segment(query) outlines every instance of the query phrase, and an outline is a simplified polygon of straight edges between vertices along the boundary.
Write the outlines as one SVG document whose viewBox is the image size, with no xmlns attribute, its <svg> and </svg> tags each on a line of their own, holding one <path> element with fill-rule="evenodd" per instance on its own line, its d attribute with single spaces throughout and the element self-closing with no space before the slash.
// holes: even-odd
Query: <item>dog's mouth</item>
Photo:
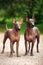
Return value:
<svg viewBox="0 0 43 65">
<path fill-rule="evenodd" d="M 35 27 L 33 26 L 35 25 L 30 25 L 31 28 Z"/>
<path fill-rule="evenodd" d="M 28 23 L 31 28 L 33 28 L 35 26 L 31 23 Z"/>
<path fill-rule="evenodd" d="M 20 31 L 20 28 L 16 28 L 16 31 Z"/>
<path fill-rule="evenodd" d="M 35 25 L 32 25 L 32 29 L 34 26 Z"/>
<path fill-rule="evenodd" d="M 20 30 L 20 28 L 17 29 Z"/>
</svg>

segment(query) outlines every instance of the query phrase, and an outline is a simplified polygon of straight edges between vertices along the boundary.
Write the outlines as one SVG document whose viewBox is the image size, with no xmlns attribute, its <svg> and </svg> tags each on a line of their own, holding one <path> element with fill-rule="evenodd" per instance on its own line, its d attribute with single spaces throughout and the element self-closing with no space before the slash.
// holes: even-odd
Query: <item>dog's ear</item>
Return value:
<svg viewBox="0 0 43 65">
<path fill-rule="evenodd" d="M 35 19 L 35 17 L 36 16 L 32 15 L 32 19 Z"/>
<path fill-rule="evenodd" d="M 26 21 L 29 22 L 30 22 L 30 20 L 28 16 L 26 16 Z"/>
<path fill-rule="evenodd" d="M 13 19 L 13 24 L 16 24 L 16 19 Z"/>
<path fill-rule="evenodd" d="M 26 20 L 28 23 L 29 19 L 28 16 L 26 16 Z"/>
<path fill-rule="evenodd" d="M 20 24 L 24 23 L 23 22 L 23 18 L 20 19 Z"/>
</svg>

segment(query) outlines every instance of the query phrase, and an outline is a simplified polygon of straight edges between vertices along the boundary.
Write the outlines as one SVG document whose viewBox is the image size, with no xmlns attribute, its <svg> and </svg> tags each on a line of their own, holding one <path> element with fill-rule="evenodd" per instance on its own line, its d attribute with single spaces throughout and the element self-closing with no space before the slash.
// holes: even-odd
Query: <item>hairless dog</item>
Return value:
<svg viewBox="0 0 43 65">
<path fill-rule="evenodd" d="M 18 56 L 18 50 L 20 37 L 20 33 L 21 25 L 23 21 L 23 18 L 21 18 L 20 22 L 16 22 L 16 19 L 13 19 L 14 28 L 11 30 L 7 30 L 5 33 L 3 43 L 3 48 L 1 53 L 4 53 L 5 45 L 6 40 L 9 38 L 10 40 L 10 50 L 11 48 L 10 56 L 12 56 L 14 51 L 13 48 L 15 41 L 16 43 L 16 53 L 18 58 L 19 54 Z"/>
<path fill-rule="evenodd" d="M 25 47 L 26 51 L 25 54 L 26 56 L 30 49 L 30 42 L 32 42 L 31 52 L 30 55 L 33 56 L 33 49 L 35 41 L 36 38 L 37 40 L 37 52 L 39 52 L 38 46 L 39 44 L 40 32 L 38 28 L 34 26 L 34 16 L 32 16 L 32 19 L 29 19 L 27 16 L 26 19 L 28 23 L 28 25 L 24 35 L 25 43 Z M 27 41 L 29 44 L 29 49 L 27 51 Z"/>
</svg>

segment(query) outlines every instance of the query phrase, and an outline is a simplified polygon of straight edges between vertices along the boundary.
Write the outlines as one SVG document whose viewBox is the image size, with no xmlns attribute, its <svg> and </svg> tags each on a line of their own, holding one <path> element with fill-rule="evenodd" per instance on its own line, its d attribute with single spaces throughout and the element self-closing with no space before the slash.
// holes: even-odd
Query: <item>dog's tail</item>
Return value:
<svg viewBox="0 0 43 65">
<path fill-rule="evenodd" d="M 6 30 L 8 30 L 8 26 L 6 22 Z"/>
</svg>

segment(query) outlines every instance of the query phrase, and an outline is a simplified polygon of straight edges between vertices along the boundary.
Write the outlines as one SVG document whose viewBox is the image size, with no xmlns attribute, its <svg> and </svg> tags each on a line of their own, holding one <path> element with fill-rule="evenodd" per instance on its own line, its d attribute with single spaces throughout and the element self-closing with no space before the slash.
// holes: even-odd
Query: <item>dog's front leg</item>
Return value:
<svg viewBox="0 0 43 65">
<path fill-rule="evenodd" d="M 14 49 L 13 47 L 13 54 L 14 53 L 15 53 Z M 14 47 L 14 43 L 16 42 L 13 42 L 13 46 Z"/>
<path fill-rule="evenodd" d="M 27 41 L 25 41 L 25 51 L 26 49 L 25 55 L 27 55 Z"/>
<path fill-rule="evenodd" d="M 30 42 L 28 40 L 29 46 L 28 51 L 29 53 L 30 47 Z"/>
<path fill-rule="evenodd" d="M 19 43 L 18 41 L 16 44 L 16 53 L 17 57 L 19 57 L 18 53 Z"/>
<path fill-rule="evenodd" d="M 31 52 L 30 55 L 33 56 L 33 52 L 34 42 L 32 42 Z"/>
<path fill-rule="evenodd" d="M 6 38 L 4 38 L 3 43 L 3 48 L 1 54 L 4 53 L 5 47 Z"/>
<path fill-rule="evenodd" d="M 10 42 L 10 50 L 11 48 L 10 56 L 13 56 L 13 42 Z"/>
<path fill-rule="evenodd" d="M 37 47 L 37 53 L 39 53 L 39 47 L 38 49 L 39 43 L 39 35 L 37 38 L 37 44 L 36 49 Z"/>
</svg>

